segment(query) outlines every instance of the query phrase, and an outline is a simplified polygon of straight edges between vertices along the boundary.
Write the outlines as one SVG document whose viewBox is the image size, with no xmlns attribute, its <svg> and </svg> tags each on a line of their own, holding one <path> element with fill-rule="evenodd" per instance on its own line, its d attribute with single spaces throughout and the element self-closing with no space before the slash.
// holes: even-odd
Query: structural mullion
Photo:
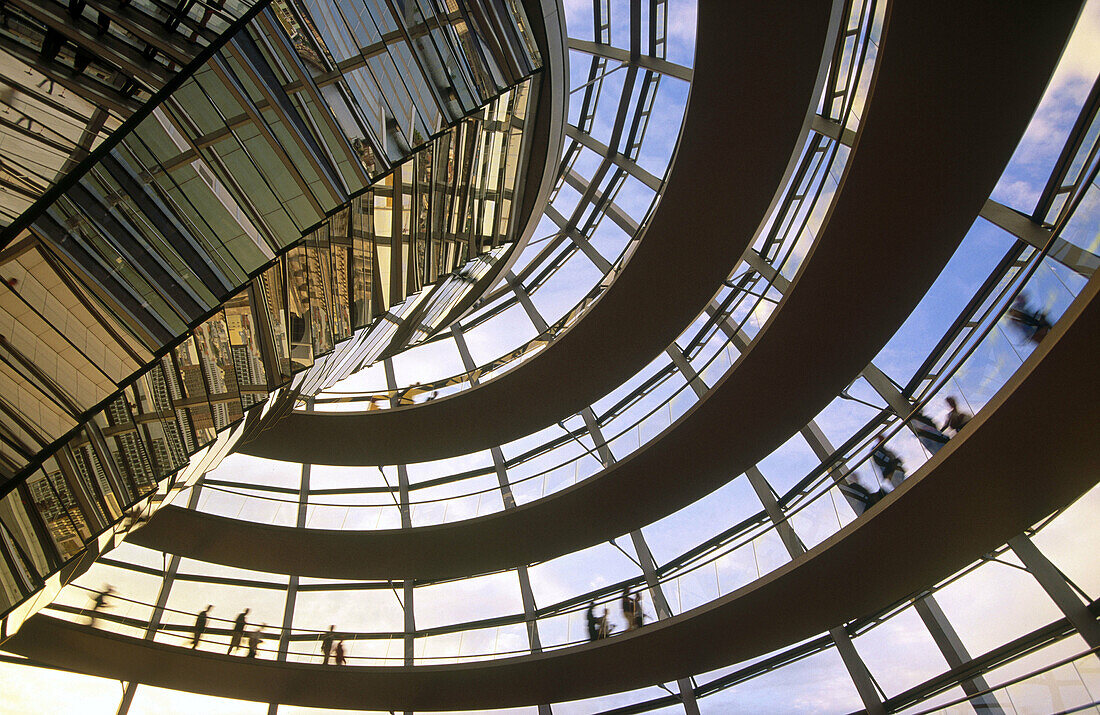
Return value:
<svg viewBox="0 0 1100 715">
<path fill-rule="evenodd" d="M 816 421 L 812 419 L 800 432 L 818 459 L 823 463 L 835 454 L 835 449 Z M 840 462 L 828 471 L 836 484 L 844 484 L 850 471 L 845 463 Z M 841 489 L 842 494 L 857 516 L 865 510 L 866 504 L 852 494 L 845 490 Z"/>
<path fill-rule="evenodd" d="M 163 577 L 154 608 L 144 635 L 144 640 L 153 640 L 159 628 L 163 614 L 182 558 L 174 553 L 165 568 Z M 138 685 L 137 681 L 130 681 L 125 684 L 124 692 L 116 715 L 127 715 Z M 191 490 L 187 505 L 187 509 L 196 509 L 198 504 L 201 486 L 197 486 Z"/>
<path fill-rule="evenodd" d="M 930 603 L 925 603 L 931 596 L 913 601 L 914 606 L 947 662 L 951 664 L 969 661 L 970 657 L 945 615 L 934 600 Z M 871 363 L 863 370 L 862 375 L 888 406 L 901 419 L 905 419 L 913 411 L 913 405 L 878 367 Z M 988 690 L 988 685 L 983 676 L 979 675 L 960 684 L 968 695 Z M 1002 712 L 994 697 L 992 702 L 984 695 L 981 700 L 974 704 L 976 708 L 980 705 L 988 712 Z"/>
<path fill-rule="evenodd" d="M 405 666 L 412 666 L 415 662 L 414 649 L 415 645 L 414 581 L 410 574 L 404 574 L 402 604 L 404 616 L 403 625 L 403 661 Z M 409 479 L 406 465 L 398 464 L 397 470 L 399 493 L 399 508 L 401 529 L 412 529 L 409 487 Z M 388 390 L 396 390 L 396 381 L 392 361 L 387 358 L 384 362 L 384 367 Z"/>
<path fill-rule="evenodd" d="M 598 171 L 590 182 L 574 170 L 569 170 L 564 176 L 566 183 L 582 194 L 583 198 L 578 204 L 578 210 L 574 213 L 575 217 L 580 211 L 587 210 L 590 206 L 602 204 L 604 200 L 604 192 L 594 188 L 601 182 L 604 174 Z M 618 207 L 610 198 L 603 214 L 611 219 L 630 236 L 635 236 L 640 227 L 633 217 Z M 605 170 L 614 164 L 606 159 L 600 167 Z M 574 224 L 570 224 L 571 229 L 576 226 Z"/>
<path fill-rule="evenodd" d="M 753 248 L 749 248 L 742 256 L 742 260 L 746 262 L 749 266 L 782 293 L 786 293 L 790 287 L 791 281 L 785 277 L 769 262 Z"/>
<path fill-rule="evenodd" d="M 596 267 L 600 272 L 606 275 L 611 272 L 613 267 L 610 261 L 601 254 L 591 243 L 587 237 L 577 230 L 571 230 L 568 235 L 569 239 L 575 244 Z"/>
<path fill-rule="evenodd" d="M 564 174 L 568 184 L 582 194 L 582 200 L 578 204 L 578 208 L 574 215 L 580 210 L 589 208 L 591 205 L 600 203 L 603 199 L 603 192 L 595 191 L 588 197 L 587 192 L 590 182 L 578 173 L 571 171 Z M 613 201 L 608 201 L 603 213 L 630 236 L 635 236 L 640 227 L 634 218 L 617 206 Z M 548 205 L 546 213 L 561 229 L 575 230 L 575 223 L 567 219 L 551 205 Z"/>
<path fill-rule="evenodd" d="M 646 186 L 656 192 L 661 190 L 663 181 L 640 166 L 636 161 L 621 153 L 612 150 L 594 137 L 571 124 L 566 124 L 565 131 L 567 136 L 602 157 L 609 157 L 613 163 L 623 169 L 631 176 L 639 180 Z"/>
<path fill-rule="evenodd" d="M 881 697 L 868 669 L 851 642 L 849 634 L 843 626 L 835 626 L 829 633 L 867 711 L 871 715 L 885 715 L 885 710 Z M 752 466 L 745 473 L 750 483 L 764 507 L 792 559 L 804 554 L 807 549 L 783 513 L 775 493 L 758 467 Z"/>
<path fill-rule="evenodd" d="M 857 135 L 855 131 L 846 128 L 838 122 L 818 114 L 815 114 L 811 120 L 811 129 L 816 132 L 834 140 L 839 142 L 842 146 L 853 147 Z"/>
<path fill-rule="evenodd" d="M 921 619 L 950 667 L 954 669 L 972 661 L 972 658 L 952 625 L 931 593 L 924 597 L 913 601 L 914 609 Z M 994 694 L 985 692 L 990 690 L 984 676 L 979 675 L 959 683 L 965 693 L 973 699 L 969 702 L 978 712 L 994 714 L 1004 713 Z"/>
<path fill-rule="evenodd" d="M 290 575 L 289 580 L 277 656 L 277 661 L 286 661 L 288 654 L 289 637 L 292 626 L 299 580 L 298 575 Z M 311 463 L 303 463 L 300 474 L 300 483 L 298 493 L 298 503 L 295 526 L 300 529 L 305 528 L 308 514 L 308 505 L 310 489 Z M 313 410 L 315 404 L 311 398 L 307 404 L 307 409 Z M 270 709 L 270 715 L 274 715 L 275 709 Z M 277 704 L 272 704 L 272 708 L 277 708 Z"/>
<path fill-rule="evenodd" d="M 549 328 L 548 324 L 538 311 L 526 290 L 510 270 L 505 275 L 506 281 L 512 289 L 524 310 L 539 334 L 545 333 Z"/>
<path fill-rule="evenodd" d="M 708 388 L 677 344 L 673 343 L 665 349 L 666 354 L 670 357 L 674 365 L 685 378 L 697 397 L 701 399 L 707 394 Z"/>
<path fill-rule="evenodd" d="M 454 323 L 451 328 L 451 333 L 459 353 L 465 372 L 470 373 L 475 370 L 477 366 L 470 352 L 463 333 L 459 327 L 458 323 Z M 479 385 L 477 376 L 470 376 L 471 385 Z"/>
<path fill-rule="evenodd" d="M 632 543 L 648 587 L 652 596 L 657 619 L 662 620 L 669 618 L 673 615 L 667 599 L 657 575 L 657 564 L 645 540 L 641 530 L 636 529 L 630 533 Z M 694 685 L 693 680 L 689 677 L 677 679 L 677 684 L 681 700 L 687 715 L 700 715 L 700 711 L 694 695 Z"/>
<path fill-rule="evenodd" d="M 1073 591 L 1066 578 L 1048 558 L 1040 551 L 1026 534 L 1020 534 L 1008 541 L 1009 546 L 1055 604 L 1078 631 L 1091 649 L 1100 648 L 1100 623 L 1088 608 Z"/>
<path fill-rule="evenodd" d="M 793 559 L 806 552 L 805 546 L 788 521 L 778 503 L 778 499 L 774 491 L 758 467 L 754 465 L 745 471 L 746 477 L 762 504 L 765 510 L 776 529 L 789 555 Z"/>
<path fill-rule="evenodd" d="M 659 58 L 643 55 L 639 55 L 636 59 L 632 59 L 630 51 L 601 43 L 573 38 L 568 39 L 568 49 L 612 60 L 686 81 L 691 83 L 693 76 L 693 69 Z"/>
<path fill-rule="evenodd" d="M 1053 237 L 1053 231 L 1009 207 L 989 198 L 978 215 L 1033 247 L 1042 250 L 1046 249 L 1049 244 L 1048 256 L 1088 279 L 1100 268 L 1100 256 L 1066 241 L 1060 237 Z"/>
<path fill-rule="evenodd" d="M 866 709 L 867 715 L 885 715 L 885 708 L 878 690 L 871 675 L 864 662 L 856 650 L 846 629 L 842 626 L 837 626 L 828 631 L 844 664 L 852 679 L 858 694 Z"/>
<path fill-rule="evenodd" d="M 739 353 L 743 353 L 747 349 L 751 343 L 751 337 L 727 316 L 723 312 L 721 307 L 717 300 L 712 300 L 705 309 L 706 313 L 712 318 L 720 316 L 717 321 L 717 326 L 726 336 L 730 343 Z"/>
<path fill-rule="evenodd" d="M 517 572 L 524 615 L 524 621 L 532 653 L 542 652 L 541 641 L 538 630 L 537 615 L 537 608 L 534 598 L 527 566 L 521 563 L 517 568 Z M 502 451 L 499 446 L 492 446 L 490 450 L 505 510 L 515 509 L 516 504 L 507 475 L 506 464 Z M 539 715 L 550 715 L 551 711 L 549 704 L 539 704 Z"/>
<path fill-rule="evenodd" d="M 652 598 L 658 621 L 673 616 L 657 574 L 657 565 L 640 529 L 636 529 L 630 532 L 630 537 L 638 559 L 638 563 L 642 571 Z M 616 462 L 615 458 L 608 447 L 594 413 L 590 407 L 585 407 L 580 413 L 591 438 L 596 446 L 597 453 L 604 467 L 608 467 Z M 690 678 L 680 678 L 677 683 L 681 700 L 688 715 L 700 715 L 694 694 L 694 686 Z"/>
</svg>

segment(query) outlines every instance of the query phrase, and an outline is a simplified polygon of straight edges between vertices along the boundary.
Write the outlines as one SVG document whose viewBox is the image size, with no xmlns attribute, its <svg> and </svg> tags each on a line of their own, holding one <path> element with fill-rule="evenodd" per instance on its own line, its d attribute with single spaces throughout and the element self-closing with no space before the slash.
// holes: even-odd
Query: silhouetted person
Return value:
<svg viewBox="0 0 1100 715">
<path fill-rule="evenodd" d="M 621 599 L 622 607 L 624 616 L 627 623 L 627 630 L 632 630 L 635 626 L 635 615 L 637 607 L 637 603 L 631 595 L 628 588 L 624 588 Z"/>
<path fill-rule="evenodd" d="M 633 628 L 641 628 L 644 624 L 645 615 L 642 606 L 642 592 L 640 591 L 634 595 L 634 615 Z"/>
<path fill-rule="evenodd" d="M 100 610 L 106 607 L 106 599 L 115 593 L 115 589 L 109 585 L 105 585 L 103 589 L 95 594 L 93 598 L 93 604 L 88 614 L 89 620 L 89 625 L 94 627 Z"/>
<path fill-rule="evenodd" d="M 208 619 L 208 613 L 213 607 L 211 604 L 197 614 L 194 626 L 194 631 L 191 646 L 192 650 L 196 648 L 206 628 Z"/>
<path fill-rule="evenodd" d="M 323 656 L 323 664 L 327 665 L 329 661 L 330 656 L 333 651 L 333 644 L 335 639 L 334 630 L 334 625 L 330 625 L 329 630 L 321 637 L 321 649 Z"/>
<path fill-rule="evenodd" d="M 881 492 L 889 493 L 899 486 L 906 476 L 904 465 L 900 457 L 884 445 L 884 438 L 881 434 L 876 437 L 877 446 L 872 455 L 872 462 L 879 475 L 881 482 Z"/>
<path fill-rule="evenodd" d="M 600 628 L 599 619 L 595 614 L 595 600 L 591 601 L 586 613 L 587 625 L 589 640 L 595 640 L 599 638 Z"/>
<path fill-rule="evenodd" d="M 880 488 L 873 492 L 862 484 L 857 473 L 853 472 L 846 476 L 846 481 L 841 483 L 840 489 L 854 499 L 859 505 L 858 515 L 860 515 L 880 500 L 884 495 Z"/>
<path fill-rule="evenodd" d="M 930 454 L 934 455 L 949 441 L 949 437 L 936 427 L 935 423 L 923 413 L 918 412 L 910 418 L 909 422 L 917 438 Z"/>
<path fill-rule="evenodd" d="M 1037 344 L 1047 335 L 1052 327 L 1044 311 L 1031 309 L 1028 304 L 1026 294 L 1020 293 L 1015 297 L 1012 308 L 1008 310 L 1007 315 L 1025 340 Z"/>
<path fill-rule="evenodd" d="M 607 607 L 603 608 L 603 613 L 599 618 L 599 629 L 598 638 L 608 638 L 614 627 L 609 620 L 609 612 Z"/>
<path fill-rule="evenodd" d="M 959 409 L 955 396 L 950 396 L 944 399 L 950 408 L 942 428 L 945 431 L 951 429 L 956 436 L 962 428 L 970 421 L 972 415 Z"/>
<path fill-rule="evenodd" d="M 235 649 L 241 646 L 241 642 L 246 625 L 246 616 L 250 613 L 250 609 L 246 608 L 240 613 L 235 618 L 227 654 L 231 654 Z"/>
<path fill-rule="evenodd" d="M 335 644 L 334 657 L 335 665 L 340 666 L 346 665 L 346 661 L 344 641 L 342 640 Z"/>
<path fill-rule="evenodd" d="M 248 645 L 247 658 L 255 658 L 258 651 L 259 645 L 264 639 L 263 629 L 267 624 L 261 624 L 258 629 L 248 632 Z"/>
</svg>

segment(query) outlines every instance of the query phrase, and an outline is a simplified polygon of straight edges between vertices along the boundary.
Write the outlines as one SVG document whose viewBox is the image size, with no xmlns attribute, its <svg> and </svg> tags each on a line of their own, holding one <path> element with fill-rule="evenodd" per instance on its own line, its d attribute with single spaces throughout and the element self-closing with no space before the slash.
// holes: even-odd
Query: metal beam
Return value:
<svg viewBox="0 0 1100 715">
<path fill-rule="evenodd" d="M 657 619 L 662 620 L 672 617 L 672 612 L 657 573 L 657 565 L 640 529 L 630 531 L 630 537 L 648 588 L 651 592 Z M 597 447 L 597 451 L 604 466 L 609 466 L 615 462 L 615 458 L 609 449 L 591 407 L 586 407 L 581 413 L 589 433 Z M 676 680 L 682 704 L 689 715 L 699 715 L 699 710 L 694 694 L 694 685 L 690 677 Z"/>
<path fill-rule="evenodd" d="M 1100 265 L 1100 256 L 1066 241 L 1060 237 L 1053 237 L 1052 230 L 1036 222 L 1029 217 L 989 198 L 978 215 L 1030 245 L 1041 250 L 1049 248 L 1048 255 L 1055 260 L 1086 278 L 1091 278 Z"/>
<path fill-rule="evenodd" d="M 662 180 L 643 168 L 635 161 L 620 152 L 614 151 L 592 136 L 571 124 L 565 124 L 565 130 L 566 136 L 574 140 L 602 157 L 610 158 L 613 163 L 623 169 L 629 174 L 640 181 L 649 188 L 656 192 L 660 191 L 663 184 Z"/>
<path fill-rule="evenodd" d="M 525 288 L 516 278 L 516 276 L 509 270 L 505 275 L 507 282 L 517 297 L 520 304 L 536 329 L 541 334 L 546 332 L 549 328 L 548 324 L 538 311 Z"/>
<path fill-rule="evenodd" d="M 1066 617 L 1074 626 L 1090 648 L 1100 648 L 1100 623 L 1087 607 L 1074 592 L 1065 577 L 1049 559 L 1040 551 L 1026 534 L 1021 534 L 1008 541 L 1009 546 L 1023 564 Z"/>
<path fill-rule="evenodd" d="M 709 389 L 700 377 L 677 344 L 673 343 L 665 349 L 666 354 L 670 357 L 673 363 L 686 380 L 698 398 L 702 399 Z"/>
<path fill-rule="evenodd" d="M 856 132 L 845 128 L 840 124 L 821 115 L 815 114 L 811 120 L 811 129 L 816 132 L 837 141 L 842 145 L 850 147 L 854 145 L 856 138 Z"/>
<path fill-rule="evenodd" d="M 972 660 L 961 639 L 932 595 L 913 601 L 914 609 L 924 623 L 950 667 L 957 668 Z M 979 675 L 972 678 L 963 680 L 960 684 L 966 694 L 974 699 L 969 702 L 978 712 L 997 714 L 1004 713 L 993 693 L 978 695 L 990 689 L 984 677 Z"/>
<path fill-rule="evenodd" d="M 53 0 L 8 0 L 14 5 L 31 17 L 60 33 L 84 50 L 94 52 L 97 58 L 117 66 L 124 72 L 140 80 L 155 91 L 168 82 L 173 73 L 161 64 L 143 57 L 139 49 L 122 41 L 110 33 L 102 33 L 94 23 L 80 15 L 75 17 L 65 8 Z"/>
<path fill-rule="evenodd" d="M 693 80 L 693 69 L 658 58 L 646 55 L 632 56 L 630 51 L 600 43 L 572 38 L 568 42 L 569 49 L 618 61 L 689 82 Z"/>
</svg>

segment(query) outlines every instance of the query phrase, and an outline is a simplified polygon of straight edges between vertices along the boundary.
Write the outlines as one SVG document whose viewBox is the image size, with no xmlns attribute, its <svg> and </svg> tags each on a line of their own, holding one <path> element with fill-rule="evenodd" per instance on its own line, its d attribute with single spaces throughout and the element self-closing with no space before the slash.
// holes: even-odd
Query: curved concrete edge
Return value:
<svg viewBox="0 0 1100 715">
<path fill-rule="evenodd" d="M 811 551 L 760 579 L 704 606 L 613 639 L 530 656 L 457 665 L 404 667 L 331 667 L 246 660 L 119 636 L 43 616 L 32 618 L 4 649 L 54 665 L 102 676 L 228 697 L 320 707 L 407 710 L 451 710 L 518 706 L 588 697 L 666 682 L 752 658 L 817 634 L 910 596 L 994 549 L 1087 491 L 1100 475 L 1100 447 L 1095 438 L 1096 405 L 1100 403 L 1100 377 L 1095 368 L 1100 339 L 1100 279 L 1094 278 L 1048 337 L 968 427 L 880 504 Z"/>
<path fill-rule="evenodd" d="M 1018 4 L 969 2 L 932 10 L 918 0 L 897 0 L 892 4 L 871 104 L 847 174 L 819 240 L 771 323 L 716 387 L 652 443 L 584 482 L 518 508 L 460 522 L 408 529 L 365 531 L 317 530 L 266 525 L 168 507 L 129 538 L 132 543 L 207 561 L 263 571 L 329 578 L 367 579 L 459 577 L 542 561 L 607 540 L 656 521 L 716 489 L 770 453 L 821 410 L 876 354 L 913 310 L 971 226 L 1026 127 L 1075 18 L 1078 2 L 1046 6 L 1041 20 Z"/>
<path fill-rule="evenodd" d="M 824 77 L 831 34 L 830 0 L 806 0 L 794 3 L 760 3 L 753 0 L 703 0 L 699 3 L 696 67 L 685 119 L 666 189 L 641 242 L 612 285 L 584 316 L 533 360 L 476 387 L 427 403 L 380 411 L 351 413 L 294 412 L 273 424 L 237 451 L 266 458 L 336 465 L 394 464 L 443 458 L 510 442 L 580 410 L 644 367 L 698 315 L 753 239 L 807 128 L 811 106 Z M 727 195 L 715 201 L 714 186 L 723 186 Z"/>
</svg>

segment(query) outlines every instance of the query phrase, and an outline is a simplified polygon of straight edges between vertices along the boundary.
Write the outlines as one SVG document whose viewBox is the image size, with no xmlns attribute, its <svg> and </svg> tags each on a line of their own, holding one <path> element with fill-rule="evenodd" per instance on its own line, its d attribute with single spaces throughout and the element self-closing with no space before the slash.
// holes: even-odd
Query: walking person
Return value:
<svg viewBox="0 0 1100 715">
<path fill-rule="evenodd" d="M 247 658 L 255 658 L 258 651 L 259 645 L 264 639 L 263 629 L 267 624 L 261 624 L 258 628 L 248 633 L 248 645 Z"/>
<path fill-rule="evenodd" d="M 335 645 L 334 656 L 335 665 L 340 666 L 346 665 L 346 661 L 344 641 L 342 640 Z"/>
<path fill-rule="evenodd" d="M 880 489 L 886 495 L 899 486 L 906 477 L 906 472 L 904 464 L 898 455 L 884 445 L 885 437 L 880 433 L 876 438 L 876 448 L 872 455 L 872 463 L 880 478 L 881 485 Z"/>
<path fill-rule="evenodd" d="M 214 607 L 210 604 L 196 615 L 195 623 L 193 629 L 193 635 L 190 648 L 195 649 L 200 641 L 202 636 L 205 632 L 208 620 L 208 613 Z"/>
<path fill-rule="evenodd" d="M 841 483 L 840 488 L 847 495 L 859 505 L 858 514 L 860 515 L 865 512 L 885 495 L 880 488 L 872 493 L 861 481 L 857 472 L 851 472 L 846 476 L 845 481 Z"/>
<path fill-rule="evenodd" d="M 942 429 L 945 431 L 951 429 L 956 436 L 962 428 L 972 419 L 972 415 L 959 409 L 955 396 L 950 396 L 944 399 L 950 409 L 947 415 Z"/>
<path fill-rule="evenodd" d="M 335 638 L 334 631 L 334 625 L 330 625 L 329 630 L 322 635 L 321 642 L 321 649 L 323 656 L 323 664 L 326 665 L 329 663 L 330 656 L 333 652 L 333 646 Z"/>
<path fill-rule="evenodd" d="M 636 619 L 635 613 L 637 607 L 637 603 L 631 595 L 628 587 L 624 587 L 621 599 L 621 602 L 624 616 L 627 623 L 627 630 L 634 630 Z"/>
<path fill-rule="evenodd" d="M 641 628 L 644 624 L 645 615 L 642 606 L 643 593 L 640 591 L 635 594 L 634 601 L 634 628 Z"/>
<path fill-rule="evenodd" d="M 239 647 L 241 647 L 241 643 L 247 623 L 245 618 L 250 612 L 250 608 L 245 608 L 242 612 L 237 615 L 234 622 L 227 654 L 231 654 Z"/>
<path fill-rule="evenodd" d="M 609 622 L 609 611 L 606 606 L 598 620 L 598 638 L 603 639 L 608 638 L 613 629 L 613 625 Z"/>
<path fill-rule="evenodd" d="M 1050 331 L 1052 327 L 1044 311 L 1030 308 L 1026 294 L 1021 292 L 1015 298 L 1012 306 L 1007 312 L 1008 317 L 1021 335 L 1025 340 L 1034 344 L 1040 343 Z"/>
<path fill-rule="evenodd" d="M 93 599 L 93 604 L 88 614 L 90 627 L 94 627 L 100 610 L 107 607 L 106 602 L 107 598 L 114 594 L 116 590 L 110 585 L 104 585 L 103 589 L 96 593 Z"/>
<path fill-rule="evenodd" d="M 910 418 L 909 423 L 917 438 L 931 455 L 935 454 L 949 441 L 949 437 L 936 427 L 935 423 L 923 413 L 919 412 Z"/>
</svg>

